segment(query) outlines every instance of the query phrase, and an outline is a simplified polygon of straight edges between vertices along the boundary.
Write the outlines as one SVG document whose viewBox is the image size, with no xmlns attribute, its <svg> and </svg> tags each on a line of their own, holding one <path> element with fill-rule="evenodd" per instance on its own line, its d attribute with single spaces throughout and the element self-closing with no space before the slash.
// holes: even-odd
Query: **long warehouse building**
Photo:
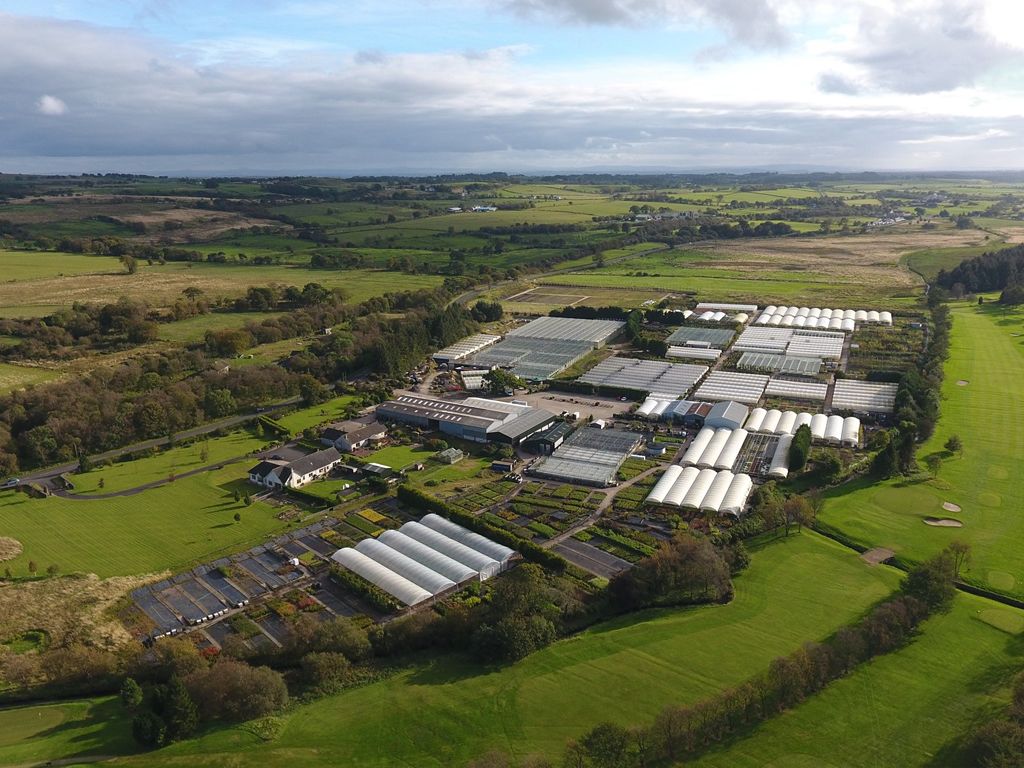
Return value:
<svg viewBox="0 0 1024 768">
<path fill-rule="evenodd" d="M 557 419 L 556 414 L 521 403 L 474 397 L 459 401 L 450 401 L 427 397 L 405 395 L 378 405 L 376 412 L 378 419 L 410 424 L 476 442 L 497 442 L 516 445 L 530 435 L 553 424 Z"/>
</svg>

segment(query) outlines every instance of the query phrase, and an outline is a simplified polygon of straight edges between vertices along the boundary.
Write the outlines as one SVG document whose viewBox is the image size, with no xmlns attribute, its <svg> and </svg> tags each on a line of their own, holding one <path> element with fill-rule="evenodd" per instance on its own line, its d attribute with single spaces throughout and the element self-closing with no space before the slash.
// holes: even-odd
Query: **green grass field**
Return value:
<svg viewBox="0 0 1024 768">
<path fill-rule="evenodd" d="M 96 468 L 84 473 L 71 475 L 75 494 L 106 494 L 136 487 L 153 482 L 165 480 L 172 475 L 178 475 L 203 466 L 209 466 L 253 452 L 266 446 L 267 441 L 248 432 L 238 431 L 222 437 L 205 440 L 159 452 L 152 456 Z M 239 478 L 244 475 L 248 465 L 238 464 L 233 467 L 233 471 Z M 205 449 L 206 459 L 201 458 Z M 100 488 L 101 478 L 104 484 Z"/>
<path fill-rule="evenodd" d="M 85 700 L 33 707 L 22 707 L 0 710 L 0 766 L 30 765 L 45 761 L 49 755 L 58 753 L 68 758 L 96 755 L 117 755 L 129 753 L 137 749 L 130 730 L 130 722 L 124 717 L 122 704 L 115 697 L 106 699 Z"/>
<path fill-rule="evenodd" d="M 249 322 L 259 323 L 266 319 L 274 317 L 281 313 L 269 312 L 231 312 L 229 313 L 211 313 L 169 323 L 164 323 L 159 326 L 159 336 L 160 340 L 182 343 L 189 343 L 203 340 L 207 331 L 214 331 L 241 328 Z"/>
<path fill-rule="evenodd" d="M 929 281 L 933 280 L 941 269 L 952 269 L 962 261 L 1002 247 L 1006 247 L 1005 243 L 993 243 L 980 246 L 949 248 L 939 248 L 925 249 L 908 254 L 901 260 L 909 267 Z"/>
<path fill-rule="evenodd" d="M 425 462 L 434 455 L 436 451 L 416 446 L 398 445 L 383 448 L 367 456 L 365 460 L 386 465 L 398 470 L 417 462 Z"/>
<path fill-rule="evenodd" d="M 765 669 L 772 658 L 792 650 L 807 639 L 822 638 L 892 591 L 899 575 L 884 567 L 870 567 L 849 551 L 815 534 L 805 533 L 773 544 L 754 554 L 751 569 L 737 579 L 737 595 L 732 604 L 646 614 L 598 626 L 577 637 L 561 641 L 515 665 L 481 674 L 457 659 L 443 659 L 384 681 L 300 707 L 285 716 L 287 722 L 275 742 L 264 743 L 240 729 L 222 729 L 202 738 L 130 760 L 125 764 L 153 766 L 187 764 L 194 767 L 257 762 L 263 766 L 396 766 L 457 766 L 491 747 L 522 755 L 540 753 L 559 757 L 566 740 L 607 718 L 625 723 L 648 722 L 665 703 L 695 701 Z"/>
<path fill-rule="evenodd" d="M 296 435 L 308 428 L 329 422 L 345 419 L 344 413 L 347 407 L 358 399 L 351 395 L 343 395 L 317 405 L 297 410 L 275 419 L 280 424 L 288 430 L 290 434 Z"/>
<path fill-rule="evenodd" d="M 954 538 L 973 544 L 973 561 L 966 578 L 982 586 L 1017 596 L 1024 596 L 1024 564 L 1019 547 L 1024 537 L 1024 476 L 1016 466 L 1024 452 L 1024 392 L 1019 385 L 1024 377 L 1024 310 L 1004 310 L 993 305 L 983 308 L 962 304 L 955 306 L 951 350 L 942 391 L 942 415 L 934 436 L 919 449 L 918 458 L 940 451 L 950 434 L 959 434 L 965 445 L 962 457 L 946 457 L 936 481 L 912 483 L 901 479 L 873 484 L 865 480 L 831 493 L 819 519 L 865 545 L 888 547 L 907 558 L 921 560 L 938 551 Z M 937 528 L 922 523 L 926 516 L 954 518 L 963 522 L 963 528 Z M 959 505 L 961 512 L 943 510 L 944 501 Z"/>
<path fill-rule="evenodd" d="M 0 393 L 5 393 L 14 390 L 21 389 L 27 386 L 53 380 L 60 376 L 59 372 L 43 368 L 5 363 L 0 363 Z"/>
<path fill-rule="evenodd" d="M 921 766 L 954 768 L 968 765 L 956 742 L 980 719 L 994 717 L 1007 706 L 1007 683 L 1024 663 L 1024 613 L 961 593 L 951 613 L 932 618 L 924 625 L 922 633 L 907 647 L 866 664 L 795 709 L 762 724 L 753 733 L 711 751 L 701 759 L 686 764 L 703 768 L 753 768 L 763 766 L 779 768 L 872 768 L 879 766 Z"/>
<path fill-rule="evenodd" d="M 238 467 L 228 467 L 223 470 L 192 476 L 136 495 L 99 500 L 71 500 L 54 497 L 39 500 L 11 491 L 0 493 L 0 534 L 18 539 L 24 547 L 22 554 L 8 563 L 16 576 L 27 574 L 29 560 L 34 560 L 41 570 L 54 563 L 64 572 L 91 572 L 101 576 L 141 574 L 176 568 L 263 540 L 286 526 L 274 517 L 276 509 L 259 501 L 247 507 L 233 500 L 232 490 L 240 475 Z M 241 522 L 233 522 L 234 512 L 241 512 Z"/>
<path fill-rule="evenodd" d="M 10 283 L 43 278 L 122 272 L 123 268 L 116 258 L 57 252 L 11 250 L 0 248 L 0 282 Z"/>
</svg>

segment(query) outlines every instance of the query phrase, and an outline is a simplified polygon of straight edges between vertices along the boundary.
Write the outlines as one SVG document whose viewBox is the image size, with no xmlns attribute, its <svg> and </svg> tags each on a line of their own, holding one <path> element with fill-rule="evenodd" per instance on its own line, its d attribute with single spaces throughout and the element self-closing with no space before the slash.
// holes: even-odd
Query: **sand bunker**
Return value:
<svg viewBox="0 0 1024 768">
<path fill-rule="evenodd" d="M 948 502 L 943 502 L 942 507 L 945 511 L 952 512 L 961 512 L 962 508 L 958 505 L 954 503 L 946 501 Z"/>
<path fill-rule="evenodd" d="M 22 553 L 23 549 L 21 543 L 15 539 L 7 537 L 0 537 L 0 562 L 13 559 Z"/>
<path fill-rule="evenodd" d="M 876 565 L 885 561 L 893 557 L 895 553 L 893 550 L 885 548 L 873 548 L 861 554 L 861 558 L 866 562 L 872 565 Z"/>
<path fill-rule="evenodd" d="M 924 524 L 937 527 L 951 527 L 958 528 L 963 527 L 963 523 L 958 520 L 946 518 L 933 518 L 929 517 L 924 519 Z"/>
<path fill-rule="evenodd" d="M 966 386 L 970 383 L 969 382 L 968 380 L 959 380 L 955 383 L 959 386 Z"/>
</svg>

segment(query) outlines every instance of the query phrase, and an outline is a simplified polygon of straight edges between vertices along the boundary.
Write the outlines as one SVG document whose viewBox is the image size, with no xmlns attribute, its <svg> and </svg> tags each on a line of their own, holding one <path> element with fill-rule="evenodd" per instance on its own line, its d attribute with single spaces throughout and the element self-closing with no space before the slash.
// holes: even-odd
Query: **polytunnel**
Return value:
<svg viewBox="0 0 1024 768">
<path fill-rule="evenodd" d="M 715 430 L 705 427 L 700 430 L 691 443 L 680 462 L 684 465 L 695 465 L 703 454 L 709 443 L 715 435 Z"/>
<path fill-rule="evenodd" d="M 841 441 L 844 446 L 853 447 L 858 447 L 860 440 L 860 433 L 861 423 L 858 417 L 851 416 L 844 419 L 843 424 Z"/>
<path fill-rule="evenodd" d="M 750 432 L 759 432 L 767 411 L 763 408 L 757 407 L 752 410 L 744 427 Z"/>
<path fill-rule="evenodd" d="M 402 533 L 419 542 L 478 572 L 482 581 L 498 574 L 501 569 L 500 563 L 494 559 L 456 541 L 420 523 L 414 521 L 404 524 L 400 529 Z"/>
<path fill-rule="evenodd" d="M 666 496 L 665 503 L 674 506 L 680 506 L 683 500 L 690 489 L 699 476 L 701 471 L 694 467 L 686 467 Z"/>
<path fill-rule="evenodd" d="M 795 430 L 795 425 L 797 416 L 796 412 L 790 411 L 785 411 L 782 414 L 774 431 L 775 434 L 792 434 Z"/>
<path fill-rule="evenodd" d="M 455 582 L 373 538 L 368 538 L 358 543 L 354 549 L 411 582 L 424 589 L 432 595 L 436 595 L 455 586 Z"/>
<path fill-rule="evenodd" d="M 746 474 L 735 475 L 719 509 L 719 514 L 727 514 L 739 518 L 745 507 L 753 486 L 752 478 Z"/>
<path fill-rule="evenodd" d="M 421 524 L 438 532 L 499 562 L 504 566 L 516 554 L 514 550 L 487 538 L 434 513 L 429 513 L 420 520 Z"/>
<path fill-rule="evenodd" d="M 358 551 L 352 548 L 345 548 L 337 551 L 332 555 L 332 559 L 389 594 L 408 606 L 412 606 L 432 598 L 431 593 Z"/>
<path fill-rule="evenodd" d="M 711 469 L 703 469 L 683 498 L 680 506 L 685 508 L 698 509 L 718 473 Z"/>
<path fill-rule="evenodd" d="M 789 435 L 784 435 L 780 437 L 774 453 L 771 460 L 767 476 L 778 479 L 785 479 L 788 475 L 788 454 L 793 438 Z"/>
<path fill-rule="evenodd" d="M 667 494 L 676 480 L 684 470 L 680 465 L 673 465 L 668 468 L 655 485 L 645 500 L 650 503 L 659 504 L 664 503 Z"/>
<path fill-rule="evenodd" d="M 461 583 L 479 575 L 475 570 L 407 536 L 399 530 L 388 530 L 381 533 L 377 540 L 451 580 L 456 583 Z"/>
<path fill-rule="evenodd" d="M 730 437 L 732 430 L 723 428 L 716 431 L 714 435 L 696 464 L 700 468 L 710 468 L 714 465 Z"/>
<path fill-rule="evenodd" d="M 699 505 L 699 509 L 703 511 L 710 511 L 718 513 L 724 500 L 726 494 L 735 476 L 731 471 L 725 470 L 719 472 L 713 480 L 707 492 Z"/>
<path fill-rule="evenodd" d="M 741 428 L 732 431 L 720 454 L 714 464 L 714 468 L 720 470 L 730 470 L 733 466 L 738 458 L 743 445 L 748 435 L 747 430 Z"/>
<path fill-rule="evenodd" d="M 760 432 L 770 434 L 774 433 L 782 416 L 782 412 L 777 409 L 772 409 L 767 411 L 759 430 Z"/>
<path fill-rule="evenodd" d="M 825 441 L 830 444 L 838 445 L 841 441 L 843 428 L 843 417 L 834 414 L 828 417 L 825 433 Z"/>
<path fill-rule="evenodd" d="M 825 414 L 813 414 L 810 424 L 812 435 L 812 439 L 818 441 L 823 441 L 825 438 L 825 433 L 827 426 L 828 417 Z"/>
</svg>

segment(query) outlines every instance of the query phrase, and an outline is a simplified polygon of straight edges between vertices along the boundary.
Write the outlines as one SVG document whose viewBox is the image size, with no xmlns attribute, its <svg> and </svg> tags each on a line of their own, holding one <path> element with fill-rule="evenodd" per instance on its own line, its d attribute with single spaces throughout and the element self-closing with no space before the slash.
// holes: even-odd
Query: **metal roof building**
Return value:
<svg viewBox="0 0 1024 768">
<path fill-rule="evenodd" d="M 497 441 L 516 445 L 522 438 L 552 422 L 557 418 L 553 413 L 524 404 L 473 397 L 460 401 L 454 401 L 410 395 L 404 395 L 377 406 L 377 418 L 412 424 L 477 442 Z"/>
<path fill-rule="evenodd" d="M 507 338 L 525 338 L 586 342 L 594 347 L 602 345 L 621 331 L 626 323 L 616 320 L 605 320 L 556 317 L 541 317 L 507 333 Z"/>
<path fill-rule="evenodd" d="M 579 429 L 548 457 L 541 459 L 529 472 L 539 477 L 599 486 L 613 485 L 619 468 L 625 460 L 643 441 L 643 435 L 635 432 L 616 430 Z"/>
<path fill-rule="evenodd" d="M 435 361 L 448 363 L 463 359 L 499 341 L 501 337 L 497 335 L 487 334 L 476 334 L 459 341 L 431 355 Z"/>
</svg>

